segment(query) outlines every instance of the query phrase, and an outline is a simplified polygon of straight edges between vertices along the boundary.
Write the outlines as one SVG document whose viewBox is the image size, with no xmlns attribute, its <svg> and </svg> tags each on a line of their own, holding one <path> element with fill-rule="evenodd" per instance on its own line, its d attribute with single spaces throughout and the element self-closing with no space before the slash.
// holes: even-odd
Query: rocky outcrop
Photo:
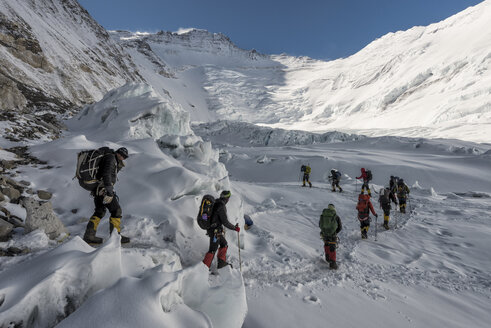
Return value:
<svg viewBox="0 0 491 328">
<path fill-rule="evenodd" d="M 28 113 L 37 118 L 39 110 L 62 113 L 100 99 L 109 90 L 122 85 L 128 81 L 143 81 L 130 57 L 122 51 L 121 47 L 113 41 L 103 27 L 98 24 L 76 0 L 40 0 L 20 1 L 0 0 L 0 111 L 12 111 Z M 6 119 L 0 116 L 0 120 Z"/>
<path fill-rule="evenodd" d="M 26 210 L 27 214 L 25 224 L 25 233 L 28 233 L 37 229 L 43 229 L 46 234 L 52 239 L 55 239 L 61 235 L 68 233 L 68 232 L 61 221 L 56 215 L 53 210 L 51 202 L 39 201 L 31 197 L 22 198 L 21 204 Z"/>
</svg>

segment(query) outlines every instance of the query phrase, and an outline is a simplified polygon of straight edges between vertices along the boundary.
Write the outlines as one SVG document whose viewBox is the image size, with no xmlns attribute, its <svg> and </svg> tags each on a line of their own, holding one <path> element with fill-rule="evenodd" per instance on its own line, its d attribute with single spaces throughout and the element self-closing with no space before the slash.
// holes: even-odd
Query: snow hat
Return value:
<svg viewBox="0 0 491 328">
<path fill-rule="evenodd" d="M 128 152 L 127 148 L 123 147 L 116 149 L 116 153 L 122 156 L 124 160 L 128 158 Z"/>
<path fill-rule="evenodd" d="M 328 205 L 328 209 L 335 210 L 335 207 L 332 203 Z"/>
<path fill-rule="evenodd" d="M 220 195 L 220 198 L 226 199 L 230 198 L 231 194 L 232 193 L 228 190 L 223 190 Z"/>
</svg>

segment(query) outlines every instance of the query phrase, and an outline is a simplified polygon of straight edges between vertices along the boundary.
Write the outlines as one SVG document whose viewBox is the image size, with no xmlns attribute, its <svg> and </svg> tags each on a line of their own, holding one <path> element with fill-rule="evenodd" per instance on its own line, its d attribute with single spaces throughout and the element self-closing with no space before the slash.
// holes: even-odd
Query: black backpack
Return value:
<svg viewBox="0 0 491 328">
<path fill-rule="evenodd" d="M 97 179 L 97 175 L 99 168 L 99 164 L 105 154 L 113 152 L 110 148 L 106 147 L 102 147 L 98 149 L 82 151 L 77 154 L 77 162 L 76 173 L 75 175 L 77 178 L 81 187 L 89 191 L 94 191 L 97 187 L 100 181 Z"/>
<path fill-rule="evenodd" d="M 306 171 L 306 167 L 307 166 L 303 165 L 301 167 L 301 172 L 305 172 Z"/>
<path fill-rule="evenodd" d="M 200 228 L 206 230 L 212 228 L 213 220 L 213 208 L 215 203 L 215 199 L 213 196 L 209 195 L 204 195 L 201 201 L 198 214 L 197 217 L 197 222 Z"/>
<path fill-rule="evenodd" d="M 385 205 L 390 204 L 390 193 L 391 193 L 390 189 L 386 188 L 382 189 L 381 188 L 380 195 L 380 199 L 381 205 Z"/>
<path fill-rule="evenodd" d="M 372 179 L 372 174 L 371 170 L 366 170 L 367 181 L 371 181 Z"/>
</svg>

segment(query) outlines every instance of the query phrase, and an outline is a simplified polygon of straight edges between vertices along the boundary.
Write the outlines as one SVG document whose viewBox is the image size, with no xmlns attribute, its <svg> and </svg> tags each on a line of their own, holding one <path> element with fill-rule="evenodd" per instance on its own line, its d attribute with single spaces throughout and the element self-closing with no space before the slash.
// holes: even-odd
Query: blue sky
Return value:
<svg viewBox="0 0 491 328">
<path fill-rule="evenodd" d="M 271 54 L 285 53 L 296 56 L 306 56 L 325 60 L 346 57 L 355 53 L 375 39 L 389 32 L 408 29 L 417 25 L 426 25 L 440 21 L 468 7 L 482 2 L 482 0 L 295 0 L 138 0 L 77 0 L 103 26 L 108 30 L 117 29 L 136 31 L 156 32 L 160 30 L 169 31 L 176 31 L 180 28 L 193 27 L 226 34 L 238 46 L 245 49 L 255 49 L 262 53 Z"/>
</svg>

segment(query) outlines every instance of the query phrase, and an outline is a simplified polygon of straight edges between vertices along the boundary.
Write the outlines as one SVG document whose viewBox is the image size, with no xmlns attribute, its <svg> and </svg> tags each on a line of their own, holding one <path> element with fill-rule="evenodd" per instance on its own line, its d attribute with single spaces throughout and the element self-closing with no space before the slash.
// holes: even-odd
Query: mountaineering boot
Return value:
<svg viewBox="0 0 491 328">
<path fill-rule="evenodd" d="M 208 252 L 207 254 L 206 252 L 203 262 L 206 266 L 210 268 L 215 254 L 210 252 Z"/>
<path fill-rule="evenodd" d="M 338 265 L 337 265 L 336 261 L 331 261 L 329 265 L 329 269 L 335 270 L 338 269 Z"/>
<path fill-rule="evenodd" d="M 115 227 L 117 231 L 121 238 L 121 244 L 129 243 L 130 242 L 130 238 L 125 236 L 120 233 L 120 228 L 121 218 L 110 217 L 110 224 L 109 226 L 110 230 L 110 234 L 111 234 Z"/>
<path fill-rule="evenodd" d="M 391 229 L 389 227 L 389 220 L 387 216 L 385 219 L 384 217 L 384 220 L 383 227 L 387 230 Z"/>
<path fill-rule="evenodd" d="M 367 239 L 367 237 L 368 227 L 364 227 L 362 228 L 361 229 L 361 238 L 363 239 Z"/>
<path fill-rule="evenodd" d="M 340 186 L 339 188 L 339 192 L 343 192 L 343 190 Z"/>
<path fill-rule="evenodd" d="M 334 192 L 337 190 L 333 189 L 330 191 Z"/>
<path fill-rule="evenodd" d="M 218 259 L 217 269 L 220 269 L 228 265 L 232 267 L 230 268 L 233 268 L 232 264 L 229 263 L 220 259 Z"/>
<path fill-rule="evenodd" d="M 226 261 L 226 255 L 228 247 L 220 247 L 218 251 L 218 261 L 217 268 L 219 269 L 229 265 L 231 266 L 231 264 Z"/>
<path fill-rule="evenodd" d="M 312 187 L 312 183 L 310 181 L 309 183 L 309 187 Z"/>
<path fill-rule="evenodd" d="M 99 237 L 96 237 L 96 233 L 97 227 L 101 219 L 99 217 L 93 216 L 92 216 L 89 221 L 87 225 L 86 230 L 84 234 L 83 240 L 89 244 L 101 244 L 103 241 L 103 239 Z"/>
</svg>

